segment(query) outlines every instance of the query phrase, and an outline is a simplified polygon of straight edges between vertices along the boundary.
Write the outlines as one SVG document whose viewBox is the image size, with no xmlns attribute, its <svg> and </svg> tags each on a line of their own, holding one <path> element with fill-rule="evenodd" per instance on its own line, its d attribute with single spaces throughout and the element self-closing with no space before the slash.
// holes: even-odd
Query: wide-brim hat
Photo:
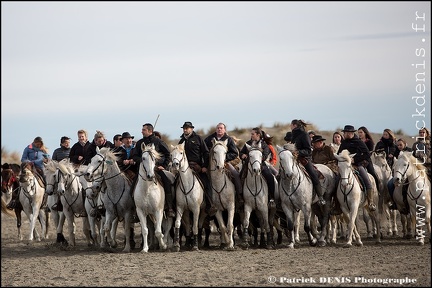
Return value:
<svg viewBox="0 0 432 288">
<path fill-rule="evenodd" d="M 120 139 L 121 140 L 124 138 L 130 138 L 134 139 L 134 136 L 131 136 L 129 132 L 123 132 Z"/>
<path fill-rule="evenodd" d="M 292 139 L 292 132 L 287 132 L 284 138 L 285 141 L 290 142 Z"/>
<path fill-rule="evenodd" d="M 314 143 L 321 141 L 323 141 L 327 140 L 321 137 L 323 136 L 319 135 L 315 135 L 315 137 L 314 135 L 311 142 Z"/>
<path fill-rule="evenodd" d="M 344 130 L 343 128 L 342 132 L 353 132 L 358 131 L 353 127 L 355 126 L 349 125 L 345 125 Z"/>
<path fill-rule="evenodd" d="M 183 126 L 180 128 L 184 128 L 182 129 L 187 128 L 194 128 L 193 124 L 191 123 L 193 122 L 188 121 L 186 122 L 184 122 Z"/>
</svg>

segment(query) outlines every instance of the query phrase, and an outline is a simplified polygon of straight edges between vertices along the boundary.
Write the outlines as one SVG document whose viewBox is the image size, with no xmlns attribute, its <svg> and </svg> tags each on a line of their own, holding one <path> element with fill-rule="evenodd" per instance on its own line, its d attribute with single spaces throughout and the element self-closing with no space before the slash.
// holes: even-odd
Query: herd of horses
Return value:
<svg viewBox="0 0 432 288">
<path fill-rule="evenodd" d="M 279 232 L 283 229 L 288 239 L 288 248 L 294 248 L 299 239 L 300 210 L 303 217 L 304 229 L 310 246 L 323 246 L 336 242 L 336 229 L 345 236 L 344 248 L 363 244 L 356 223 L 361 208 L 369 231 L 369 223 L 377 243 L 382 242 L 381 219 L 387 219 L 389 234 L 397 235 L 396 211 L 389 209 L 390 196 L 386 185 L 392 178 L 396 187 L 392 198 L 398 208 L 403 207 L 402 186 L 408 185 L 409 214 L 400 214 L 404 237 L 416 237 L 419 244 L 423 245 L 425 236 L 431 236 L 430 182 L 422 165 L 408 152 L 401 153 L 391 169 L 388 165 L 384 154 L 373 152 L 372 157 L 380 182 L 377 186 L 373 177 L 369 174 L 372 185 L 374 202 L 379 203 L 377 211 L 371 211 L 367 205 L 366 196 L 351 161 L 353 156 L 346 150 L 335 156 L 338 161 L 339 179 L 327 165 L 315 164 L 326 203 L 323 207 L 318 205 L 311 180 L 303 166 L 297 160 L 295 148 L 293 144 L 276 145 L 279 161 L 279 177 L 274 177 L 276 201 L 279 205 L 276 214 L 268 207 L 268 186 L 261 172 L 262 150 L 259 145 L 248 146 L 248 160 L 243 163 L 246 174 L 243 184 L 244 209 L 236 211 L 235 188 L 225 164 L 228 142 L 214 140 L 210 151 L 209 172 L 214 207 L 218 208 L 214 219 L 218 226 L 221 247 L 228 250 L 235 249 L 234 232 L 236 228 L 242 241 L 240 245 L 246 249 L 251 243 L 250 235 L 261 235 L 261 245 L 269 249 L 274 248 L 273 232 L 278 231 L 278 244 L 282 241 Z M 170 180 L 175 193 L 176 205 L 176 219 L 164 216 L 165 197 L 164 188 L 155 170 L 157 161 L 161 156 L 152 144 L 148 145 L 142 144 L 142 153 L 137 178 L 134 184 L 117 166 L 117 155 L 107 147 L 99 149 L 89 165 L 76 167 L 66 159 L 59 162 L 51 160 L 44 164 L 45 184 L 41 183 L 31 166 L 14 164 L 2 167 L 2 213 L 16 215 L 19 240 L 23 239 L 21 232 L 21 211 L 26 214 L 30 223 L 29 241 L 40 241 L 48 236 L 48 229 L 51 216 L 55 225 L 58 243 L 75 246 L 76 219 L 81 218 L 83 222 L 83 231 L 88 244 L 112 250 L 118 246 L 116 238 L 118 223 L 122 223 L 125 238 L 123 252 L 132 252 L 134 214 L 139 220 L 142 235 L 141 252 L 148 252 L 151 246 L 163 250 L 200 249 L 199 241 L 204 224 L 210 220 L 205 209 L 203 184 L 189 165 L 183 144 L 171 146 L 172 171 L 164 171 Z M 19 193 L 19 202 L 14 211 L 4 208 L 12 193 Z M 332 215 L 331 210 L 334 197 L 340 204 L 342 215 Z M 63 206 L 62 212 L 49 209 L 59 198 Z M 63 237 L 63 227 L 66 220 L 68 224 L 68 238 Z M 184 244 L 180 241 L 183 235 L 188 239 Z M 97 213 L 103 205 L 105 213 Z M 42 232 L 38 232 L 38 221 Z M 317 230 L 317 220 L 321 229 Z"/>
</svg>

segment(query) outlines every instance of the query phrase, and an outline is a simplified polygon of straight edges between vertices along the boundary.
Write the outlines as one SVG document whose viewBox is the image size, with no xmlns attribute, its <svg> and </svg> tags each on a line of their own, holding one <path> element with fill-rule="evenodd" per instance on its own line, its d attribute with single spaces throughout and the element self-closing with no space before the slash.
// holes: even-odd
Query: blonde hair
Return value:
<svg viewBox="0 0 432 288">
<path fill-rule="evenodd" d="M 82 129 L 80 129 L 79 131 L 78 129 L 77 135 L 82 134 L 83 134 L 87 137 L 85 138 L 88 138 L 88 132 L 86 130 Z"/>
<path fill-rule="evenodd" d="M 94 136 L 95 141 L 97 139 L 104 138 L 105 140 L 105 134 L 102 132 L 98 130 L 96 130 L 96 132 Z"/>
</svg>

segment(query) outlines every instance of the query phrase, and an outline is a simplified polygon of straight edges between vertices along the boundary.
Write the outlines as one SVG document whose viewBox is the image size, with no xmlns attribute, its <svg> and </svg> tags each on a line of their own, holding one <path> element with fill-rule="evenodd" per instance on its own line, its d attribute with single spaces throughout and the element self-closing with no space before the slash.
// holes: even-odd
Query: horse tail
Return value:
<svg viewBox="0 0 432 288">
<path fill-rule="evenodd" d="M 6 215 L 10 217 L 14 217 L 15 215 L 13 211 L 8 209 L 6 206 L 7 206 L 7 205 L 4 199 L 2 197 L 1 200 L 1 213 Z"/>
</svg>

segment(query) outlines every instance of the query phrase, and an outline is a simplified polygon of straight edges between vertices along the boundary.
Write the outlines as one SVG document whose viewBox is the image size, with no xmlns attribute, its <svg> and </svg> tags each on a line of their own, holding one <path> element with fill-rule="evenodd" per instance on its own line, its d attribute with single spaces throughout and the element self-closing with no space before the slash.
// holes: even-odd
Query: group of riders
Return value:
<svg viewBox="0 0 432 288">
<path fill-rule="evenodd" d="M 371 211 L 377 210 L 372 198 L 372 185 L 368 177 L 368 173 L 374 177 L 377 188 L 379 181 L 370 156 L 373 151 L 384 151 L 388 163 L 391 167 L 396 156 L 402 151 L 411 151 L 427 169 L 430 178 L 430 133 L 425 127 L 421 128 L 412 149 L 406 147 L 406 143 L 403 139 L 396 139 L 391 129 L 385 129 L 381 138 L 375 146 L 370 145 L 371 137 L 363 138 L 365 127 L 359 128 L 357 136 L 355 127 L 347 124 L 341 132 L 334 132 L 331 144 L 327 145 L 323 137 L 311 131 L 305 130 L 308 124 L 299 119 L 293 119 L 291 123 L 291 131 L 287 132 L 283 140 L 295 146 L 297 160 L 304 166 L 312 181 L 314 192 L 318 198 L 318 204 L 322 206 L 326 204 L 323 193 L 314 164 L 324 164 L 334 171 L 336 179 L 338 177 L 337 160 L 333 155 L 347 149 L 350 154 L 354 154 L 353 163 L 357 170 L 367 195 L 368 206 Z M 278 171 L 275 167 L 277 163 L 277 156 L 272 143 L 272 137 L 258 127 L 252 128 L 250 139 L 241 147 L 237 146 L 239 139 L 228 135 L 225 123 L 217 123 L 215 132 L 204 138 L 197 134 L 192 123 L 188 121 L 181 126 L 183 131 L 178 144 L 183 144 L 190 166 L 200 178 L 205 192 L 206 212 L 211 216 L 217 212 L 212 202 L 212 189 L 208 174 L 209 160 L 209 153 L 213 144 L 213 139 L 220 141 L 227 141 L 227 150 L 225 168 L 228 170 L 236 190 L 236 210 L 241 211 L 244 203 L 242 183 L 245 177 L 247 165 L 243 165 L 248 158 L 248 149 L 246 144 L 251 146 L 258 145 L 262 148 L 263 160 L 261 164 L 262 174 L 268 185 L 268 204 L 270 209 L 276 209 L 278 205 L 275 200 L 275 176 L 278 180 Z M 174 185 L 163 171 L 170 171 L 170 150 L 152 124 L 147 123 L 142 126 L 142 138 L 134 143 L 134 136 L 127 132 L 113 136 L 113 142 L 108 141 L 103 132 L 97 131 L 92 142 L 88 140 L 87 130 L 77 130 L 78 141 L 70 148 L 70 138 L 65 136 L 61 138 L 60 147 L 55 150 L 50 159 L 60 161 L 66 157 L 75 165 L 88 165 L 97 152 L 97 148 L 110 147 L 118 157 L 117 165 L 130 179 L 134 185 L 136 183 L 142 151 L 142 144 L 154 144 L 155 149 L 162 156 L 156 165 L 156 171 L 164 187 L 166 203 L 165 210 L 167 217 L 175 217 L 175 200 Z M 41 137 L 36 137 L 33 142 L 24 149 L 21 162 L 33 165 L 35 172 L 43 176 L 44 163 L 49 161 L 50 157 Z M 12 198 L 7 207 L 13 210 L 18 200 L 18 191 L 14 191 Z M 334 200 L 331 214 L 342 214 L 337 200 Z M 60 200 L 49 209 L 61 211 L 62 207 Z M 391 195 L 395 187 L 390 180 L 388 187 Z M 103 213 L 103 207 L 99 207 L 98 213 Z M 399 147 L 400 141 L 405 143 Z"/>
</svg>

